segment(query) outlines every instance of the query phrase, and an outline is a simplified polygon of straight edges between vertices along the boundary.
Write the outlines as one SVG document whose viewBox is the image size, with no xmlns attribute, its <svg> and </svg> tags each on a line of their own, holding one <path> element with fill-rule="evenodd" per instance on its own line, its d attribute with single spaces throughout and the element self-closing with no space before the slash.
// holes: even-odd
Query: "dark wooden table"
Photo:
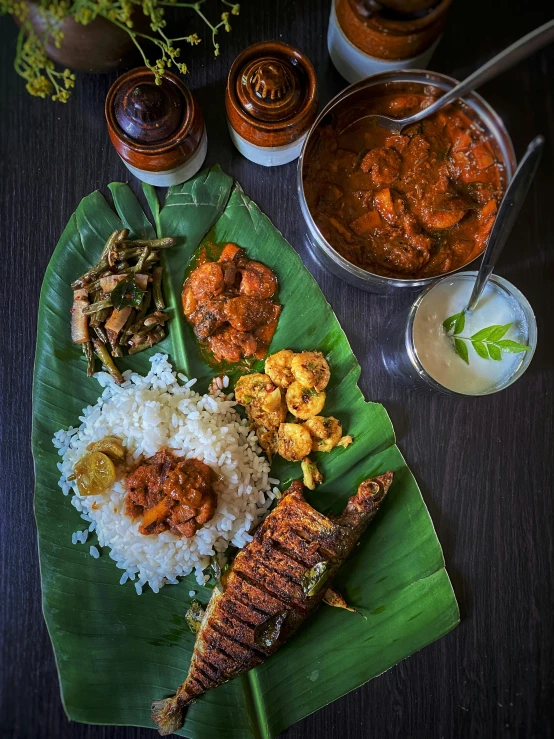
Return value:
<svg viewBox="0 0 554 739">
<path fill-rule="evenodd" d="M 519 156 L 536 132 L 548 136 L 542 165 L 497 271 L 517 285 L 530 300 L 538 320 L 539 346 L 526 376 L 510 389 L 484 399 L 415 396 L 388 376 L 379 359 L 376 337 L 387 316 L 407 304 L 406 297 L 385 298 L 361 292 L 322 272 L 306 250 L 296 191 L 296 164 L 268 170 L 244 160 L 233 147 L 226 131 L 223 95 L 227 70 L 234 56 L 251 42 L 279 38 L 303 49 L 313 61 L 319 80 L 321 100 L 325 103 L 345 85 L 330 63 L 325 42 L 329 4 L 320 0 L 246 0 L 231 34 L 221 38 L 222 56 L 214 60 L 208 41 L 188 54 L 191 70 L 188 81 L 204 109 L 210 140 L 207 164 L 219 162 L 271 218 L 306 261 L 337 314 L 363 367 L 361 386 L 367 397 L 384 403 L 395 423 L 399 444 L 418 479 L 438 533 L 463 616 L 459 628 L 375 680 L 286 731 L 287 739 L 385 737 L 426 738 L 552 737 L 554 614 L 553 344 L 554 180 L 554 46 L 542 52 L 482 88 L 482 93 L 504 119 Z M 113 180 L 131 179 L 108 140 L 103 113 L 104 96 L 115 76 L 80 75 L 72 100 L 66 106 L 31 98 L 11 68 L 17 32 L 5 18 L 0 27 L 1 252 L 3 321 L 0 533 L 0 739 L 135 739 L 155 736 L 147 729 L 99 727 L 68 723 L 62 709 L 53 654 L 42 617 L 33 507 L 33 471 L 30 447 L 32 371 L 39 292 L 44 270 L 64 225 L 82 197 Z M 461 78 L 506 45 L 548 19 L 547 4 L 458 0 L 431 67 Z"/>
</svg>

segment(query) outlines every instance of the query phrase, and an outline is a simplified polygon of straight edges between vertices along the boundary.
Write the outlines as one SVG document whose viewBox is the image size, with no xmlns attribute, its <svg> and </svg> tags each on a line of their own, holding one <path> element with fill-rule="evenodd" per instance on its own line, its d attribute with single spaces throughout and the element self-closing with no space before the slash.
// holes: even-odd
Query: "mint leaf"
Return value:
<svg viewBox="0 0 554 739">
<path fill-rule="evenodd" d="M 513 324 L 511 323 L 504 325 L 500 325 L 490 328 L 493 328 L 487 337 L 488 341 L 495 342 L 502 338 Z"/>
<path fill-rule="evenodd" d="M 469 365 L 469 360 L 468 349 L 464 341 L 455 337 L 454 342 L 454 347 L 457 355 L 464 361 Z"/>
<path fill-rule="evenodd" d="M 519 353 L 530 350 L 531 347 L 517 342 L 512 340 L 501 340 L 494 343 L 503 351 L 506 351 L 512 353 Z"/>
<path fill-rule="evenodd" d="M 480 341 L 472 341 L 472 345 L 476 352 L 481 358 L 485 359 L 489 359 L 489 356 L 486 345 Z"/>
<path fill-rule="evenodd" d="M 446 332 L 450 331 L 463 312 L 462 313 L 458 313 L 451 316 L 444 320 L 442 325 Z"/>
<path fill-rule="evenodd" d="M 454 333 L 455 335 L 460 334 L 463 330 L 465 326 L 465 311 L 462 311 L 458 316 L 455 323 L 454 329 Z"/>
<path fill-rule="evenodd" d="M 491 359 L 498 361 L 502 359 L 501 351 L 499 347 L 494 344 L 490 343 L 492 344 L 488 344 L 488 348 L 489 354 Z"/>
</svg>

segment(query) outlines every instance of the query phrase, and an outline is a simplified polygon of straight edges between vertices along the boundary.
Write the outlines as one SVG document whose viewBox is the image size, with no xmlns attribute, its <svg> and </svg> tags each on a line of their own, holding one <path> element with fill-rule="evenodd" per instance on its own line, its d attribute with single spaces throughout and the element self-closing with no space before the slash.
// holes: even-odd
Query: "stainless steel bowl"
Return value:
<svg viewBox="0 0 554 739">
<path fill-rule="evenodd" d="M 400 288 L 420 290 L 439 278 L 468 267 L 479 256 L 455 270 L 435 276 L 417 279 L 390 278 L 375 274 L 356 266 L 341 256 L 323 236 L 310 213 L 306 200 L 303 182 L 304 161 L 309 154 L 315 131 L 323 120 L 331 114 L 350 109 L 358 111 L 368 97 L 393 92 L 397 86 L 403 90 L 421 92 L 426 85 L 447 91 L 457 84 L 457 80 L 439 73 L 423 70 L 401 70 L 374 75 L 348 87 L 331 100 L 320 113 L 306 137 L 298 162 L 297 182 L 300 205 L 307 227 L 306 239 L 313 254 L 322 265 L 343 280 L 359 288 L 376 293 L 389 294 Z M 490 142 L 504 168 L 505 179 L 504 186 L 508 184 L 516 168 L 516 160 L 511 139 L 500 117 L 478 93 L 472 93 L 463 99 L 467 106 L 467 113 L 490 138 Z"/>
</svg>

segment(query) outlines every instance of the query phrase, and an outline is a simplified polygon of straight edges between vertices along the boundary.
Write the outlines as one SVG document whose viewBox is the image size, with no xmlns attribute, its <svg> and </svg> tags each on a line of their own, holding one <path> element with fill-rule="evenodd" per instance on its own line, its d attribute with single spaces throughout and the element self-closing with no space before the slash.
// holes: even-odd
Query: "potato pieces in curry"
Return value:
<svg viewBox="0 0 554 739">
<path fill-rule="evenodd" d="M 236 382 L 235 395 L 237 402 L 244 406 L 251 425 L 258 437 L 260 444 L 270 457 L 274 452 L 291 462 L 301 461 L 305 463 L 310 452 L 330 452 L 336 445 L 347 446 L 341 442 L 348 437 L 342 437 L 342 426 L 338 418 L 321 416 L 326 399 L 325 389 L 330 379 L 330 368 L 322 353 L 315 351 L 294 352 L 286 348 L 268 357 L 265 362 L 265 373 L 255 373 L 243 376 Z M 322 479 L 318 471 L 314 481 L 320 483 Z M 286 422 L 288 412 L 294 418 Z M 317 467 L 310 462 L 315 471 Z"/>
</svg>

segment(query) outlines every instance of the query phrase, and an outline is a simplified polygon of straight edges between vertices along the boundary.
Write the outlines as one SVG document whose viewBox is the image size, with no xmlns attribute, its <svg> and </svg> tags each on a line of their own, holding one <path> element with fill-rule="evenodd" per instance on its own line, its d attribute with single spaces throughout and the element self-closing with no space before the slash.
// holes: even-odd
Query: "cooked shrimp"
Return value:
<svg viewBox="0 0 554 739">
<path fill-rule="evenodd" d="M 279 428 L 277 436 L 277 450 L 280 456 L 289 461 L 299 461 L 308 455 L 311 450 L 312 441 L 309 433 L 301 424 L 287 423 L 282 423 Z"/>
<path fill-rule="evenodd" d="M 247 406 L 254 401 L 264 401 L 268 394 L 272 392 L 275 388 L 269 376 L 261 373 L 253 373 L 241 376 L 235 386 L 235 397 L 238 403 L 242 405 Z"/>
<path fill-rule="evenodd" d="M 333 417 L 316 416 L 307 420 L 303 425 L 310 432 L 312 439 L 312 451 L 329 452 L 337 445 L 342 436 L 342 427 L 340 421 Z"/>
<path fill-rule="evenodd" d="M 314 388 L 318 391 L 322 391 L 328 384 L 330 377 L 330 369 L 328 364 L 321 352 L 312 352 L 306 351 L 295 355 L 291 361 L 291 371 L 297 381 L 307 388 Z"/>
<path fill-rule="evenodd" d="M 288 409 L 293 415 L 302 420 L 306 420 L 319 414 L 323 408 L 326 399 L 326 395 L 324 391 L 319 392 L 313 387 L 306 388 L 302 383 L 295 381 L 288 388 L 286 394 L 286 401 Z"/>
<path fill-rule="evenodd" d="M 295 380 L 291 370 L 291 362 L 295 355 L 293 351 L 284 349 L 267 358 L 265 362 L 265 372 L 277 386 L 284 388 L 288 388 L 291 383 Z"/>
<path fill-rule="evenodd" d="M 287 407 L 282 398 L 280 389 L 276 388 L 273 392 L 269 392 L 265 395 L 252 400 L 246 407 L 247 414 L 257 433 L 260 428 L 264 428 L 269 431 L 276 432 L 280 424 L 285 420 L 287 413 Z"/>
<path fill-rule="evenodd" d="M 270 460 L 273 454 L 277 452 L 277 434 L 275 429 L 268 429 L 263 426 L 255 428 L 256 435 L 259 443 L 262 448 L 267 454 Z"/>
<path fill-rule="evenodd" d="M 265 299 L 271 298 L 277 291 L 277 280 L 272 270 L 262 263 L 254 261 L 249 261 L 244 269 L 241 270 L 241 279 L 239 293 L 243 295 Z"/>
</svg>

